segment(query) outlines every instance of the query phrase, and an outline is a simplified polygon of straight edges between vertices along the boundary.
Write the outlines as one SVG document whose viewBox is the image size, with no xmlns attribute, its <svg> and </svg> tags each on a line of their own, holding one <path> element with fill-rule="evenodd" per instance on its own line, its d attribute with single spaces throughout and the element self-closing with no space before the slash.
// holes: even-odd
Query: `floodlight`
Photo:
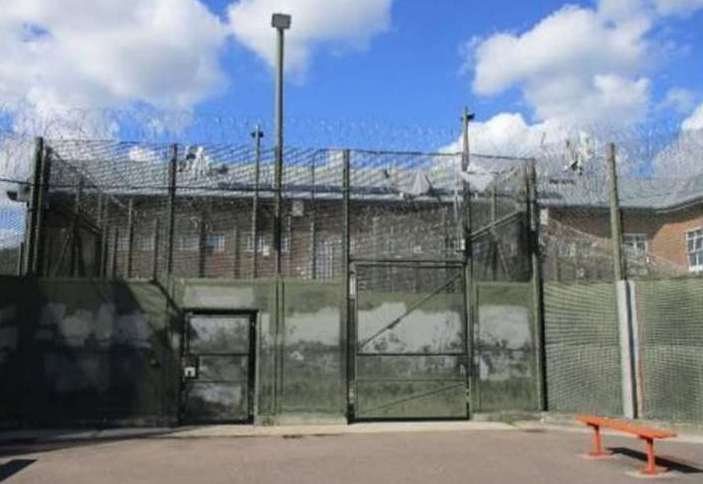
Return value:
<svg viewBox="0 0 703 484">
<path fill-rule="evenodd" d="M 283 30 L 290 28 L 291 24 L 291 16 L 286 14 L 276 13 L 272 15 L 272 21 L 271 23 L 272 27 Z"/>
</svg>

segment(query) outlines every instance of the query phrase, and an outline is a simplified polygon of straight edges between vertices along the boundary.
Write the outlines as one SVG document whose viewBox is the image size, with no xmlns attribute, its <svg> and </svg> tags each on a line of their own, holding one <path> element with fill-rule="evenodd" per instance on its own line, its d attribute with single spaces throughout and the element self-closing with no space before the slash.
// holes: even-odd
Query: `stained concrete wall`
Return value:
<svg viewBox="0 0 703 484">
<path fill-rule="evenodd" d="M 242 310 L 255 312 L 257 319 L 257 336 L 256 413 L 257 422 L 264 423 L 292 416 L 316 419 L 343 418 L 345 409 L 343 352 L 342 343 L 343 330 L 341 320 L 341 282 L 282 280 L 279 285 L 271 279 L 240 280 L 186 279 L 179 282 L 174 289 L 174 297 L 180 307 L 185 308 Z"/>
<path fill-rule="evenodd" d="M 118 423 L 139 424 L 164 424 L 174 422 L 177 410 L 178 339 L 175 335 L 176 311 L 166 294 L 158 286 L 143 282 L 106 282 L 79 280 L 38 280 L 0 277 L 0 419 L 4 425 L 46 425 Z"/>
</svg>

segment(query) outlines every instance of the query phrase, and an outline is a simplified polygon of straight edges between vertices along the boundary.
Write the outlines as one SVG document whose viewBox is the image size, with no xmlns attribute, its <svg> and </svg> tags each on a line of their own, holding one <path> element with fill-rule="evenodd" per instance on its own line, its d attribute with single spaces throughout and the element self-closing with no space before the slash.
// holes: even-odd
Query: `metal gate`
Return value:
<svg viewBox="0 0 703 484">
<path fill-rule="evenodd" d="M 195 423 L 253 422 L 254 413 L 255 365 L 255 313 L 245 313 L 230 311 L 189 310 L 186 314 L 184 334 L 182 404 L 182 420 Z"/>
<path fill-rule="evenodd" d="M 402 263 L 361 265 L 356 263 L 353 270 L 356 282 L 353 341 L 353 368 L 354 420 L 386 419 L 463 419 L 469 417 L 469 344 L 463 267 L 459 265 L 430 265 L 418 263 Z"/>
</svg>

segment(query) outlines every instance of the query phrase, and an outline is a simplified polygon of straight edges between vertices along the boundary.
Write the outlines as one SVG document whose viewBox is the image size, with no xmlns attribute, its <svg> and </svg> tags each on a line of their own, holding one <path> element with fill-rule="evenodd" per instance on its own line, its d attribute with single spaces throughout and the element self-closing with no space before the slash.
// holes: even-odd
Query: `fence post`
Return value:
<svg viewBox="0 0 703 484">
<path fill-rule="evenodd" d="M 19 246 L 18 251 L 18 256 L 16 260 L 16 275 L 18 276 L 22 276 L 23 274 L 23 266 L 25 246 L 25 242 L 23 241 L 22 241 Z"/>
<path fill-rule="evenodd" d="M 619 201 L 616 156 L 616 148 L 614 143 L 608 143 L 607 148 L 607 157 L 609 192 L 610 222 L 613 256 L 614 282 L 615 286 L 618 318 L 618 329 L 620 349 L 623 415 L 628 418 L 636 418 L 637 412 L 636 383 L 635 379 L 634 358 L 635 352 L 631 318 L 632 312 L 629 285 L 626 279 L 626 268 L 624 262 L 622 248 L 623 238 L 621 212 Z"/>
<path fill-rule="evenodd" d="M 172 156 L 169 165 L 169 174 L 167 218 L 168 227 L 167 236 L 167 251 L 166 270 L 168 277 L 172 276 L 173 270 L 174 243 L 175 223 L 175 210 L 176 184 L 176 180 L 178 157 L 178 145 L 173 143 L 172 150 Z"/>
<path fill-rule="evenodd" d="M 347 398 L 347 420 L 353 420 L 355 413 L 355 361 L 356 345 L 355 326 L 352 320 L 351 304 L 350 263 L 350 150 L 346 149 L 342 152 L 343 160 L 342 183 L 343 207 L 342 240 L 343 258 L 342 262 L 343 280 L 343 299 L 341 329 L 341 334 L 346 334 L 346 364 Z"/>
<path fill-rule="evenodd" d="M 114 233 L 112 251 L 111 257 L 112 257 L 111 263 L 111 267 L 112 279 L 117 279 L 117 256 L 119 245 L 119 229 L 115 226 Z"/>
<path fill-rule="evenodd" d="M 236 279 L 240 277 L 240 254 L 239 241 L 240 237 L 236 219 L 234 221 L 234 226 L 232 232 L 232 249 L 233 269 L 232 276 Z"/>
<path fill-rule="evenodd" d="M 96 226 L 100 229 L 95 239 L 94 246 L 95 261 L 92 275 L 95 277 L 101 277 L 102 262 L 103 254 L 102 256 L 103 244 L 102 238 L 103 234 L 102 228 L 103 222 L 103 208 L 104 198 L 102 192 L 98 192 L 97 197 L 97 203 Z"/>
<path fill-rule="evenodd" d="M 261 145 L 261 140 L 264 135 L 258 124 L 255 130 L 251 134 L 255 141 L 255 156 L 254 179 L 254 187 L 251 223 L 251 233 L 253 245 L 252 262 L 252 278 L 258 278 L 258 209 L 259 201 L 260 179 Z"/>
<path fill-rule="evenodd" d="M 36 236 L 35 240 L 36 248 L 36 252 L 34 257 L 35 267 L 35 273 L 39 276 L 44 275 L 44 269 L 47 262 L 45 253 L 46 239 L 46 217 L 47 195 L 50 187 L 51 167 L 51 154 L 52 152 L 50 147 L 46 147 L 42 160 L 42 170 L 39 188 L 37 213 Z"/>
<path fill-rule="evenodd" d="M 82 194 L 84 181 L 81 175 L 76 186 L 76 192 L 74 200 L 74 207 L 71 240 L 71 256 L 70 260 L 71 268 L 71 276 L 76 277 L 80 275 L 80 271 L 79 266 L 82 262 L 82 246 L 80 232 L 80 206 L 82 202 Z"/>
<path fill-rule="evenodd" d="M 537 383 L 537 401 L 539 410 L 546 411 L 548 407 L 546 368 L 546 352 L 544 319 L 542 311 L 543 307 L 543 294 L 539 237 L 540 224 L 537 185 L 536 161 L 531 159 L 528 163 L 526 181 L 528 208 L 528 242 L 531 264 L 531 277 L 533 312 L 533 322 L 535 330 L 535 344 Z"/>
<path fill-rule="evenodd" d="M 101 219 L 101 251 L 100 270 L 100 274 L 103 279 L 106 279 L 108 275 L 109 251 L 109 228 L 108 228 L 110 213 L 110 201 L 109 199 L 105 201 L 104 214 Z"/>
<path fill-rule="evenodd" d="M 127 279 L 131 278 L 133 265 L 132 261 L 133 257 L 134 224 L 134 201 L 131 197 L 128 202 L 127 227 L 127 245 L 126 262 L 125 273 Z"/>
<path fill-rule="evenodd" d="M 204 213 L 203 212 L 200 216 L 198 224 L 199 235 L 198 236 L 198 277 L 203 278 L 205 277 L 206 267 L 207 235 L 207 224 L 208 222 Z"/>
<path fill-rule="evenodd" d="M 610 220 L 612 244 L 613 256 L 614 280 L 619 281 L 624 279 L 624 266 L 622 252 L 622 238 L 621 214 L 619 202 L 616 157 L 616 148 L 614 143 L 609 143 L 607 147 L 607 155 L 609 194 Z"/>
<path fill-rule="evenodd" d="M 498 210 L 497 203 L 497 184 L 494 183 L 491 190 L 491 242 L 492 246 L 490 252 L 490 258 L 492 280 L 496 281 L 498 277 L 498 258 L 500 249 L 496 227 L 497 215 Z"/>
<path fill-rule="evenodd" d="M 152 270 L 152 280 L 157 282 L 158 276 L 158 265 L 160 237 L 160 221 L 158 217 L 154 221 L 154 230 L 153 239 L 154 247 L 153 251 Z"/>
<path fill-rule="evenodd" d="M 34 259 L 37 254 L 36 245 L 36 241 L 39 206 L 39 196 L 41 185 L 41 177 L 43 165 L 44 149 L 44 139 L 40 137 L 35 138 L 33 175 L 30 190 L 30 196 L 28 210 L 28 221 L 25 235 L 24 266 L 24 274 L 30 274 L 34 273 L 35 267 Z"/>
<path fill-rule="evenodd" d="M 465 345 L 467 364 L 465 373 L 468 392 L 466 398 L 467 416 L 478 409 L 472 409 L 472 403 L 478 402 L 479 391 L 477 371 L 479 367 L 478 354 L 474 350 L 474 339 L 478 324 L 476 316 L 475 300 L 477 292 L 474 283 L 474 268 L 472 239 L 473 235 L 472 216 L 472 195 L 469 180 L 464 178 L 462 182 L 462 189 L 463 209 L 460 238 L 463 242 L 465 291 L 466 310 L 465 321 L 465 331 L 466 337 Z M 461 168 L 466 177 L 469 171 L 470 163 L 469 122 L 475 118 L 465 107 L 462 119 L 462 149 Z"/>
<path fill-rule="evenodd" d="M 311 279 L 317 279 L 317 232 L 316 209 L 316 204 L 315 200 L 316 196 L 316 169 L 315 165 L 316 157 L 313 156 L 311 167 L 311 181 L 310 204 L 310 265 Z"/>
</svg>

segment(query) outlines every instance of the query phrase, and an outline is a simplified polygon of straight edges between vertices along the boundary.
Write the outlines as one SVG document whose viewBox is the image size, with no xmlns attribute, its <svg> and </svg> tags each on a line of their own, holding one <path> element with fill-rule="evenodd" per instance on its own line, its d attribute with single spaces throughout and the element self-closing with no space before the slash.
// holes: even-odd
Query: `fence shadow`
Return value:
<svg viewBox="0 0 703 484">
<path fill-rule="evenodd" d="M 667 458 L 656 456 L 656 465 L 659 466 L 664 467 L 672 471 L 676 471 L 683 474 L 703 474 L 703 469 L 682 461 L 674 461 Z M 608 449 L 615 454 L 623 455 L 646 463 L 647 461 L 647 455 L 643 452 L 623 447 L 612 447 Z"/>
<path fill-rule="evenodd" d="M 13 459 L 3 464 L 0 464 L 0 481 L 4 481 L 16 474 L 35 462 L 36 462 L 36 459 Z"/>
</svg>

